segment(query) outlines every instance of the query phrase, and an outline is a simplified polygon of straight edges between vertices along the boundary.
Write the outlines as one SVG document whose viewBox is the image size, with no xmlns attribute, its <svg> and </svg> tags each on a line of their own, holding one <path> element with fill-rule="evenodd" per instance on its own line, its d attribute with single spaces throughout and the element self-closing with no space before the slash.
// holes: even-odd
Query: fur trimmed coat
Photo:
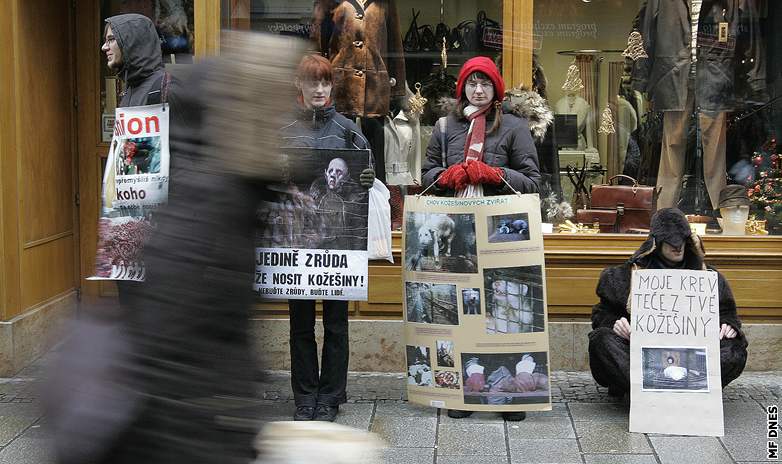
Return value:
<svg viewBox="0 0 782 464">
<path fill-rule="evenodd" d="M 391 97 L 403 97 L 405 93 L 405 65 L 399 21 L 395 0 L 316 0 L 311 35 L 318 48 L 332 63 L 334 84 L 332 97 L 340 113 L 353 116 L 384 117 L 389 111 Z"/>
</svg>

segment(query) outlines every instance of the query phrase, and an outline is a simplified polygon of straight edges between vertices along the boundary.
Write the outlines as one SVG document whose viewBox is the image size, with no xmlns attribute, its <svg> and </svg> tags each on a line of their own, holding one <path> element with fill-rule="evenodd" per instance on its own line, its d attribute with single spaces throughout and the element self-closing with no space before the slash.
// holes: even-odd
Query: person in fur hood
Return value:
<svg viewBox="0 0 782 464">
<path fill-rule="evenodd" d="M 631 335 L 629 298 L 632 271 L 642 269 L 710 270 L 718 273 L 721 377 L 723 387 L 740 376 L 746 364 L 748 343 L 742 330 L 733 295 L 728 283 L 722 274 L 704 263 L 704 249 L 700 240 L 691 230 L 685 215 L 676 208 L 666 208 L 658 211 L 652 218 L 649 236 L 628 261 L 621 265 L 605 269 L 601 274 L 596 292 L 601 301 L 592 308 L 592 330 L 589 334 L 589 355 L 591 371 L 596 383 L 609 388 L 609 394 L 619 396 L 630 391 L 630 340 Z"/>
</svg>

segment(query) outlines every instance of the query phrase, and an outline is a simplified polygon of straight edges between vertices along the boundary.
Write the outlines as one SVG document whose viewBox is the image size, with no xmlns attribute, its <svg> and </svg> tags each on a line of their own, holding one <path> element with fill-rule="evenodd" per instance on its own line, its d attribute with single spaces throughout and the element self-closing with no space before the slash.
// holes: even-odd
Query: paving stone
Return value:
<svg viewBox="0 0 782 464">
<path fill-rule="evenodd" d="M 416 464 L 418 463 L 425 464 L 434 462 L 434 448 L 385 448 L 381 454 L 382 462 L 386 464 Z"/>
<path fill-rule="evenodd" d="M 378 415 L 377 411 L 370 431 L 376 433 L 392 447 L 402 447 L 417 448 L 434 447 L 436 431 L 437 419 L 433 418 L 409 417 L 398 417 Z"/>
<path fill-rule="evenodd" d="M 24 416 L 0 416 L 0 447 L 8 446 L 11 442 L 25 430 L 39 420 L 38 417 Z"/>
<path fill-rule="evenodd" d="M 629 421 L 629 405 L 610 403 L 569 403 L 568 405 L 574 421 L 598 421 L 603 422 L 608 421 L 625 422 Z"/>
<path fill-rule="evenodd" d="M 767 432 L 764 425 L 758 423 L 750 427 L 737 429 L 725 429 L 725 436 L 720 439 L 730 454 L 732 458 L 738 461 L 764 461 L 766 457 L 767 438 L 766 437 Z"/>
<path fill-rule="evenodd" d="M 678 464 L 685 462 L 696 464 L 700 463 L 707 464 L 731 464 L 734 462 L 716 438 L 712 437 L 692 437 L 654 436 L 649 438 L 660 460 L 661 464 Z"/>
<path fill-rule="evenodd" d="M 576 437 L 570 418 L 565 416 L 534 417 L 529 415 L 524 421 L 507 424 L 507 431 L 509 439 L 575 439 Z"/>
<path fill-rule="evenodd" d="M 654 455 L 648 454 L 585 454 L 584 459 L 586 464 L 657 464 L 657 461 Z"/>
<path fill-rule="evenodd" d="M 438 431 L 437 450 L 438 457 L 442 455 L 453 455 L 506 456 L 505 433 L 503 424 L 441 424 Z"/>
<path fill-rule="evenodd" d="M 370 422 L 374 408 L 374 403 L 355 403 L 353 404 L 344 404 L 340 406 L 340 412 L 335 422 L 339 424 L 363 430 L 369 430 Z"/>
<path fill-rule="evenodd" d="M 766 420 L 766 413 L 760 405 L 755 401 L 742 401 L 738 402 L 723 403 L 724 424 L 726 429 L 741 429 L 758 425 L 765 428 Z"/>
<path fill-rule="evenodd" d="M 4 448 L 0 452 L 0 464 L 55 464 L 55 459 L 53 449 L 53 441 L 50 439 L 41 439 L 25 437 L 20 437 Z"/>
<path fill-rule="evenodd" d="M 437 464 L 507 464 L 508 460 L 507 456 L 442 456 L 438 454 L 437 460 Z M 412 460 L 411 462 L 406 464 L 413 464 Z"/>
<path fill-rule="evenodd" d="M 511 464 L 569 464 L 582 463 L 577 441 L 570 439 L 515 439 L 509 441 L 511 457 Z"/>
<path fill-rule="evenodd" d="M 376 409 L 376 416 L 389 417 L 407 417 L 430 418 L 436 418 L 438 409 L 405 402 L 392 402 L 378 401 Z"/>
<path fill-rule="evenodd" d="M 611 453 L 653 453 L 644 434 L 628 432 L 628 423 L 615 421 L 580 421 L 575 423 L 576 433 L 584 453 L 606 454 Z"/>
</svg>

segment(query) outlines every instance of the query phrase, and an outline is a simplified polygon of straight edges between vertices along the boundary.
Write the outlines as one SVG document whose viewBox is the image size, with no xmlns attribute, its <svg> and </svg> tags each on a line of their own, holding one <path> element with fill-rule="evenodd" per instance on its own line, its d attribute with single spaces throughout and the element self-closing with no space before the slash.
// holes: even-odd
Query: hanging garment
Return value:
<svg viewBox="0 0 782 464">
<path fill-rule="evenodd" d="M 405 112 L 401 111 L 393 118 L 386 116 L 384 126 L 384 142 L 386 181 L 387 185 L 421 185 L 421 133 L 420 123 L 417 118 L 408 117 Z"/>
</svg>

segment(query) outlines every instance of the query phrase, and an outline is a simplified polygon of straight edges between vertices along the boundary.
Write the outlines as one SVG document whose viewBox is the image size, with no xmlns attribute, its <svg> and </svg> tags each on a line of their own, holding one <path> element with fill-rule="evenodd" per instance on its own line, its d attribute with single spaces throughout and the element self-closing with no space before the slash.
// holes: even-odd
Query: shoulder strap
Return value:
<svg viewBox="0 0 782 464">
<path fill-rule="evenodd" d="M 441 134 L 441 154 L 442 166 L 447 169 L 447 159 L 446 161 L 447 153 L 447 143 L 448 139 L 447 134 L 447 116 L 443 116 L 438 119 L 438 122 Z"/>
<path fill-rule="evenodd" d="M 164 72 L 156 81 L 152 88 L 153 90 L 149 91 L 146 105 L 154 105 L 167 102 L 167 95 L 171 77 L 169 72 Z"/>
</svg>

